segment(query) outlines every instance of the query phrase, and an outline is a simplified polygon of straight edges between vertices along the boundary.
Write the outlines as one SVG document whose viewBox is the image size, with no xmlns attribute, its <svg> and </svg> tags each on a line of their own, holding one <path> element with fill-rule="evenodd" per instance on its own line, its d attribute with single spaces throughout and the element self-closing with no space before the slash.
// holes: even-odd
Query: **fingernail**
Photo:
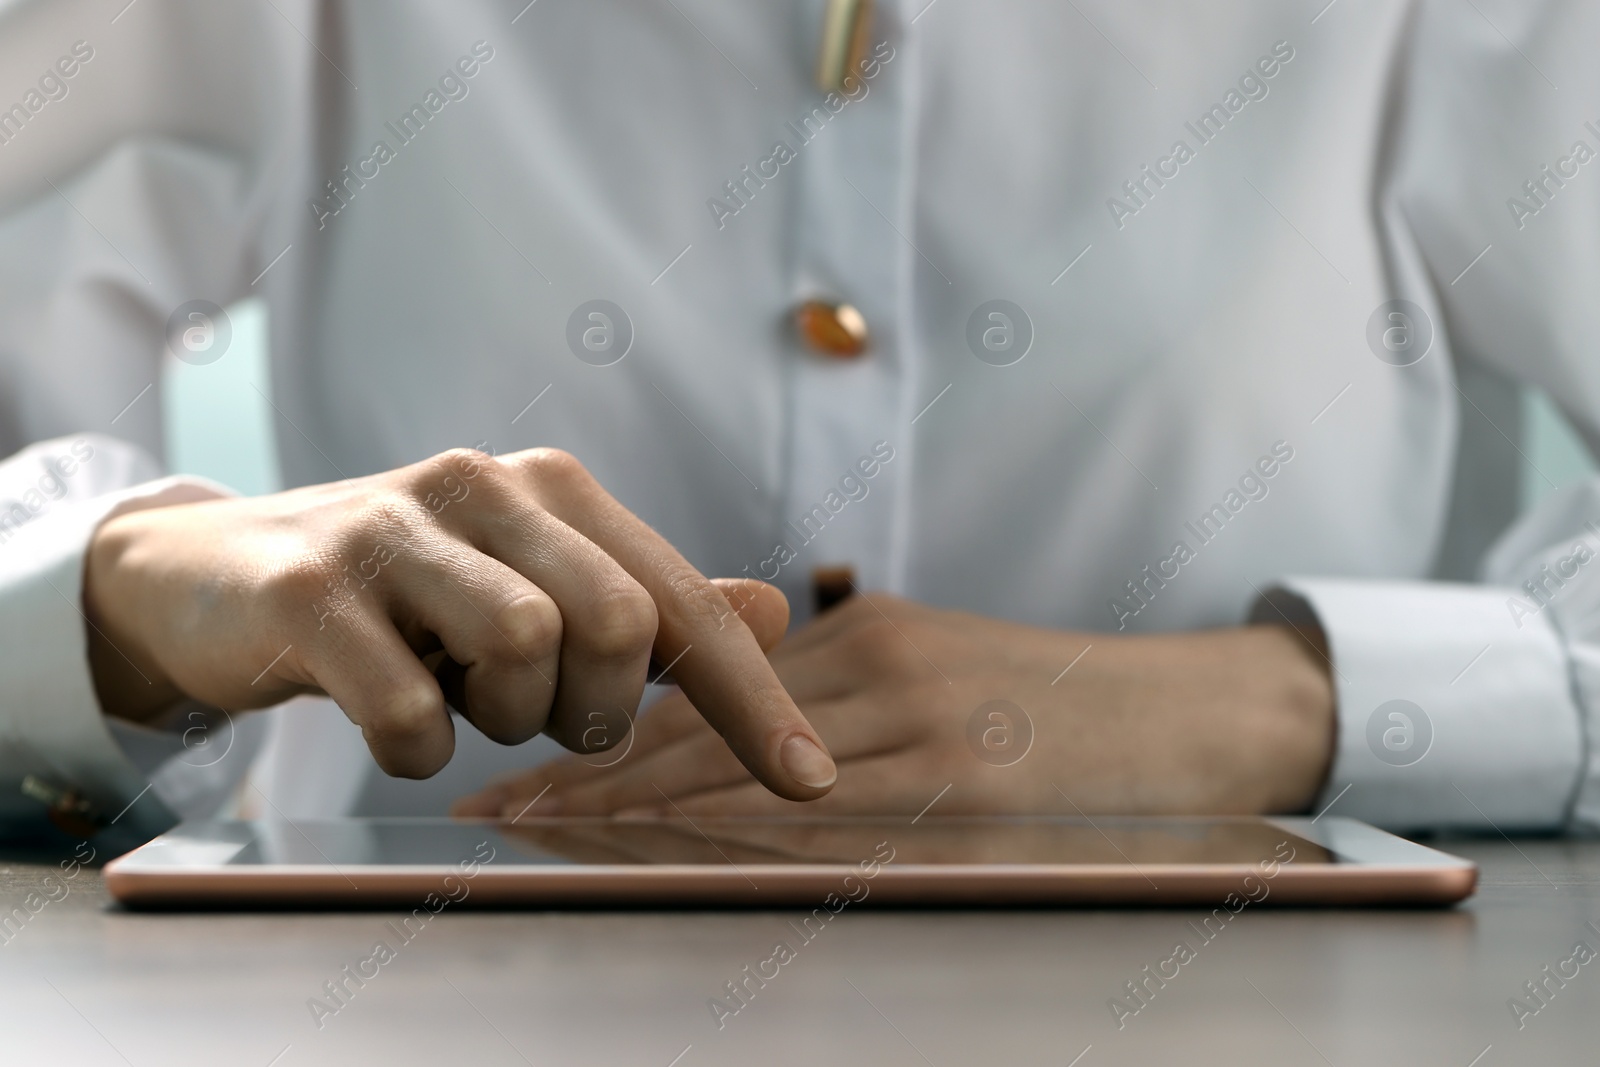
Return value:
<svg viewBox="0 0 1600 1067">
<path fill-rule="evenodd" d="M 784 741 L 780 749 L 780 762 L 784 769 L 795 781 L 812 788 L 825 788 L 832 785 L 838 776 L 834 762 L 818 745 L 805 735 L 797 734 Z"/>
</svg>

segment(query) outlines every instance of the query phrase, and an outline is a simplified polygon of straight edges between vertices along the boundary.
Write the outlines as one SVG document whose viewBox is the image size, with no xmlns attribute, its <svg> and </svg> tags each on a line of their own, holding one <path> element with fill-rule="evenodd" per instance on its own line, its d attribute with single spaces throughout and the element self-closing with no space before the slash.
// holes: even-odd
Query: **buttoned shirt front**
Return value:
<svg viewBox="0 0 1600 1067">
<path fill-rule="evenodd" d="M 84 544 L 109 509 L 158 505 L 222 490 L 188 479 L 161 483 L 160 361 L 181 358 L 192 311 L 260 294 L 271 311 L 271 401 L 284 480 L 297 485 L 386 470 L 453 446 L 565 448 L 707 573 L 768 578 L 803 606 L 814 567 L 848 563 L 862 586 L 1038 626 L 1145 634 L 1310 611 L 1328 633 L 1339 705 L 1339 744 L 1325 799 L 1382 825 L 1552 827 L 1600 820 L 1587 739 L 1600 687 L 1597 594 L 1585 554 L 1600 552 L 1597 486 L 1574 486 L 1517 520 L 1516 389 L 1546 389 L 1590 442 L 1600 440 L 1600 361 L 1595 360 L 1600 83 L 1582 44 L 1600 30 L 1593 12 L 1557 4 L 1343 3 L 1321 11 L 1259 0 L 1181 8 L 1161 3 L 879 2 L 855 78 L 832 95 L 813 84 L 823 0 L 521 3 L 495 1 L 102 4 L 11 3 L 1 16 L 0 162 L 0 446 L 52 442 L 0 466 L 0 497 L 15 503 L 0 534 L 0 675 L 6 682 L 1 792 L 33 773 L 73 781 L 113 812 L 153 780 L 168 809 L 213 808 L 257 750 L 249 725 L 227 772 L 102 722 L 87 675 L 78 595 Z M 467 747 L 434 793 L 392 792 L 336 713 L 280 716 L 255 769 L 283 803 L 324 812 L 438 809 L 447 790 L 546 752 Z M 856 359 L 822 357 L 794 330 L 794 309 L 808 300 L 856 308 L 869 341 Z M 50 473 L 78 440 L 94 453 L 67 476 Z"/>
</svg>

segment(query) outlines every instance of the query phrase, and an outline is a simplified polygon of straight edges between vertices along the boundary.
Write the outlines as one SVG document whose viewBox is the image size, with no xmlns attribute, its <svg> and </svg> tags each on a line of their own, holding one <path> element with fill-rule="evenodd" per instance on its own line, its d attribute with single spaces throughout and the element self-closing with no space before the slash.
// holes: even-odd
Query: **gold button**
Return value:
<svg viewBox="0 0 1600 1067">
<path fill-rule="evenodd" d="M 856 589 L 854 568 L 849 563 L 815 567 L 812 574 L 812 585 L 814 612 L 820 615 L 852 595 Z"/>
<path fill-rule="evenodd" d="M 866 350 L 869 338 L 865 319 L 858 310 L 849 304 L 818 301 L 806 301 L 795 310 L 795 325 L 800 337 L 814 352 L 834 358 L 849 359 L 859 356 Z"/>
<path fill-rule="evenodd" d="M 74 788 L 57 786 L 30 774 L 24 777 L 20 787 L 24 794 L 46 805 L 46 815 L 50 822 L 67 835 L 85 840 L 96 834 L 105 823 L 103 818 L 91 803 Z"/>
</svg>

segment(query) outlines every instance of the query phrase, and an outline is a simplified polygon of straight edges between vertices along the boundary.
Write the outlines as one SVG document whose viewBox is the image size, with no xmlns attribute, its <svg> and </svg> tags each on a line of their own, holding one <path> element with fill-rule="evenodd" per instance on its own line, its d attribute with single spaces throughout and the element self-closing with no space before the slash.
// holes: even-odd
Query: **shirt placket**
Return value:
<svg viewBox="0 0 1600 1067">
<path fill-rule="evenodd" d="M 814 300 L 849 305 L 858 311 L 869 333 L 865 351 L 852 358 L 831 357 L 808 346 L 799 334 L 792 335 L 788 365 L 790 442 L 779 540 L 795 552 L 779 581 L 802 616 L 809 608 L 816 569 L 849 566 L 859 589 L 891 586 L 895 516 L 902 479 L 901 407 L 908 378 L 901 323 L 905 261 L 905 128 L 909 89 L 899 5 L 879 0 L 865 41 L 871 79 L 862 74 L 851 91 L 830 97 L 819 88 L 783 126 L 780 138 L 794 150 L 792 236 L 794 305 Z M 804 0 L 814 33 L 805 46 L 816 48 L 828 0 Z M 897 457 L 884 462 L 885 444 Z"/>
</svg>

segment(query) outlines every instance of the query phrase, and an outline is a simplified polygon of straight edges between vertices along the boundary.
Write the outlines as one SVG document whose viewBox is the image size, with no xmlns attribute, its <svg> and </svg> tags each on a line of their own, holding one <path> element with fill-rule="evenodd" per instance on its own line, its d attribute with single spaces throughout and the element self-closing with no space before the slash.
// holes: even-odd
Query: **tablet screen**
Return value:
<svg viewBox="0 0 1600 1067">
<path fill-rule="evenodd" d="M 1260 818 L 1137 819 L 1106 816 L 1090 819 L 1061 817 L 967 818 L 958 817 L 753 820 L 708 818 L 613 821 L 600 819 L 521 819 L 517 823 L 412 819 L 309 822 L 268 821 L 191 825 L 163 838 L 161 866 L 446 866 L 493 856 L 495 865 L 855 865 L 875 859 L 898 866 L 928 864 L 1183 865 L 1333 864 L 1340 861 L 1335 853 Z"/>
</svg>

